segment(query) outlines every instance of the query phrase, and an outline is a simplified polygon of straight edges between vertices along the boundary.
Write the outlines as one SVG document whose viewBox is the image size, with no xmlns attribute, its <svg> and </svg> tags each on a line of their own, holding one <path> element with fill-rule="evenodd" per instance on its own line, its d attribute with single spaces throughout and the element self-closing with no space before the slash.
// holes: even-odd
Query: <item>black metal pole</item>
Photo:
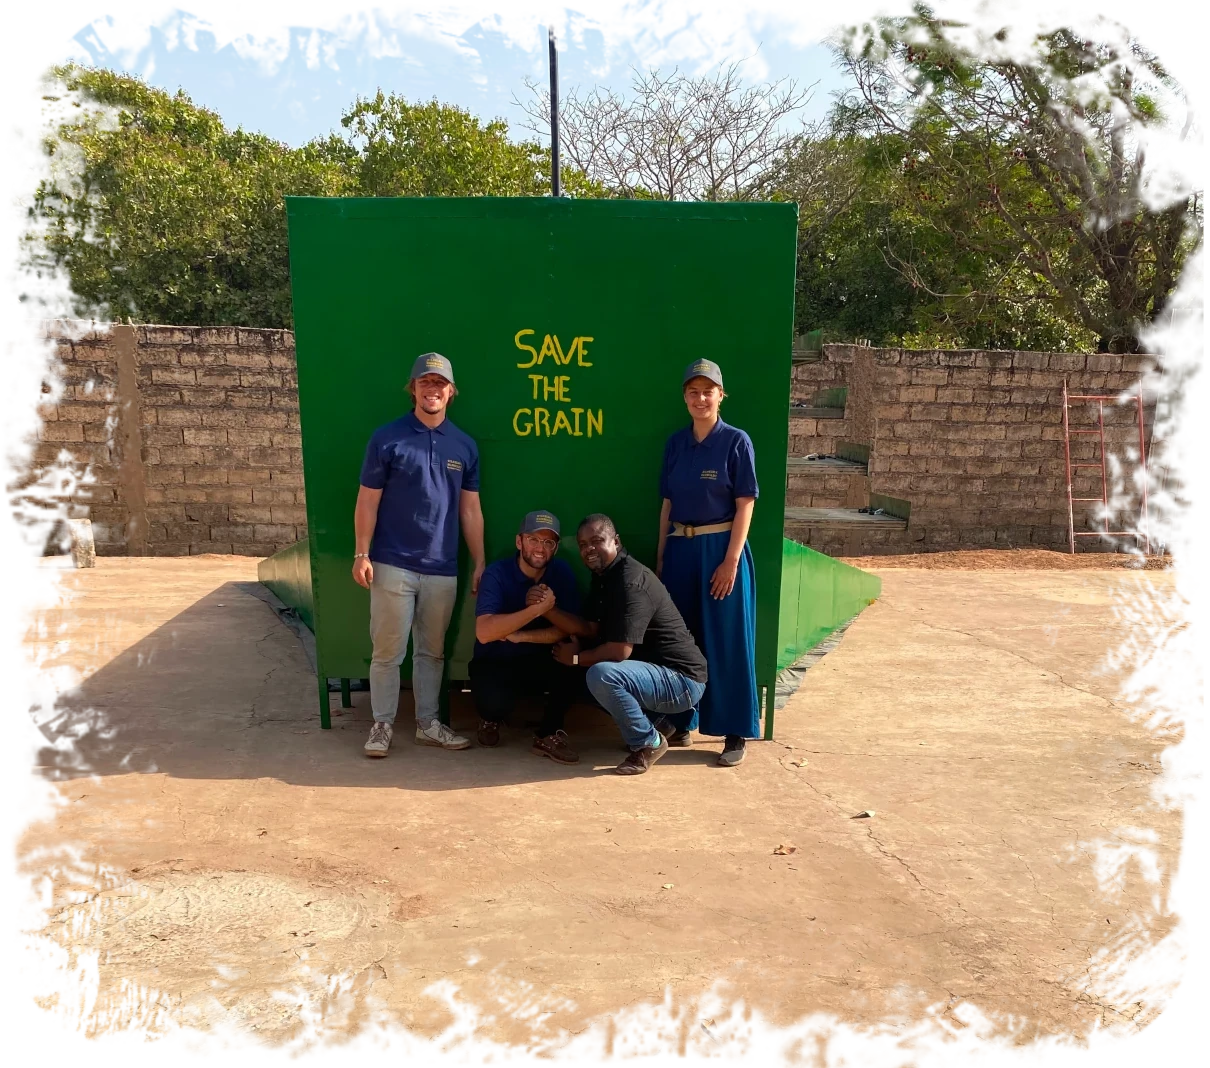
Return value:
<svg viewBox="0 0 1210 1068">
<path fill-rule="evenodd" d="M 561 189 L 559 131 L 558 72 L 557 51 L 553 24 L 548 29 L 550 81 L 550 113 L 552 161 L 551 188 L 553 197 L 561 197 Z"/>
</svg>

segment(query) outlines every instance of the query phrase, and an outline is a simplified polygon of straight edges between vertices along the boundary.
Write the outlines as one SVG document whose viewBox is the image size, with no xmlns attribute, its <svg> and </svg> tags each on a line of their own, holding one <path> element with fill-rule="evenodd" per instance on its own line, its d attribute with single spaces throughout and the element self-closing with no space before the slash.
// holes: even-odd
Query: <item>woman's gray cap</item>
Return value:
<svg viewBox="0 0 1210 1068">
<path fill-rule="evenodd" d="M 696 377 L 703 377 L 717 385 L 720 389 L 724 388 L 721 367 L 713 361 L 705 359 L 698 359 L 687 366 L 683 379 L 683 385 L 688 383 L 692 379 Z"/>
<path fill-rule="evenodd" d="M 452 365 L 449 359 L 436 352 L 430 352 L 417 357 L 411 370 L 410 381 L 413 381 L 426 374 L 439 374 L 452 384 L 454 384 L 454 378 Z"/>
</svg>

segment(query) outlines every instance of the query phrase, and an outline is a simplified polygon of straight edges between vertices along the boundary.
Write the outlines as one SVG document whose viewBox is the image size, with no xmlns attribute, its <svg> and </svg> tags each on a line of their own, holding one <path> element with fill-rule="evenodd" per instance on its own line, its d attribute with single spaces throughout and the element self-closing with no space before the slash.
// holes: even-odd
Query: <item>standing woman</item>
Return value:
<svg viewBox="0 0 1210 1068">
<path fill-rule="evenodd" d="M 693 423 L 671 435 L 666 444 L 660 487 L 662 504 L 656 569 L 706 658 L 709 678 L 699 709 L 699 732 L 726 739 L 718 764 L 736 766 L 744 757 L 746 739 L 759 735 L 759 700 L 755 677 L 755 574 L 747 536 L 758 491 L 752 442 L 746 432 L 725 423 L 718 413 L 724 394 L 721 368 L 713 361 L 702 359 L 688 365 L 683 380 L 683 396 Z M 689 746 L 694 712 L 667 717 L 674 729 L 669 744 Z"/>
</svg>

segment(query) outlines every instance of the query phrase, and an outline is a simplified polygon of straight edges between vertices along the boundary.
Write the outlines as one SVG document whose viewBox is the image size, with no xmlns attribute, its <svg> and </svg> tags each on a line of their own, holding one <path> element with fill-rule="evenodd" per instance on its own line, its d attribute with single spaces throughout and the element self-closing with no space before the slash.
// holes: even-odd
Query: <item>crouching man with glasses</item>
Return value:
<svg viewBox="0 0 1210 1068">
<path fill-rule="evenodd" d="M 500 726 L 511 720 L 519 696 L 544 696 L 544 714 L 536 729 L 530 752 L 562 764 L 574 764 L 579 758 L 563 729 L 566 711 L 583 688 L 583 669 L 558 663 L 550 654 L 550 647 L 565 638 L 578 620 L 579 600 L 574 573 L 567 562 L 556 558 L 560 534 L 559 520 L 551 512 L 537 511 L 526 514 L 516 539 L 517 555 L 491 564 L 482 574 L 476 604 L 476 642 L 469 672 L 472 693 L 481 721 L 477 737 L 480 745 L 493 748 L 501 743 Z"/>
</svg>

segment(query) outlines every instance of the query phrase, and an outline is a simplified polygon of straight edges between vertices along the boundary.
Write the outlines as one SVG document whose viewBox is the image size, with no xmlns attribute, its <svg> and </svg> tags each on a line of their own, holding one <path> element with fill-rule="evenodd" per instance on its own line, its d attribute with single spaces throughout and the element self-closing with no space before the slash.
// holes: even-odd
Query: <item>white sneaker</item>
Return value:
<svg viewBox="0 0 1210 1068">
<path fill-rule="evenodd" d="M 392 739 L 393 729 L 389 723 L 375 722 L 371 729 L 369 738 L 364 747 L 366 755 L 376 757 L 386 757 Z"/>
<path fill-rule="evenodd" d="M 470 744 L 468 739 L 456 734 L 448 726 L 435 719 L 427 728 L 422 728 L 418 722 L 416 730 L 415 739 L 416 744 L 434 746 L 452 750 L 466 749 Z"/>
</svg>

